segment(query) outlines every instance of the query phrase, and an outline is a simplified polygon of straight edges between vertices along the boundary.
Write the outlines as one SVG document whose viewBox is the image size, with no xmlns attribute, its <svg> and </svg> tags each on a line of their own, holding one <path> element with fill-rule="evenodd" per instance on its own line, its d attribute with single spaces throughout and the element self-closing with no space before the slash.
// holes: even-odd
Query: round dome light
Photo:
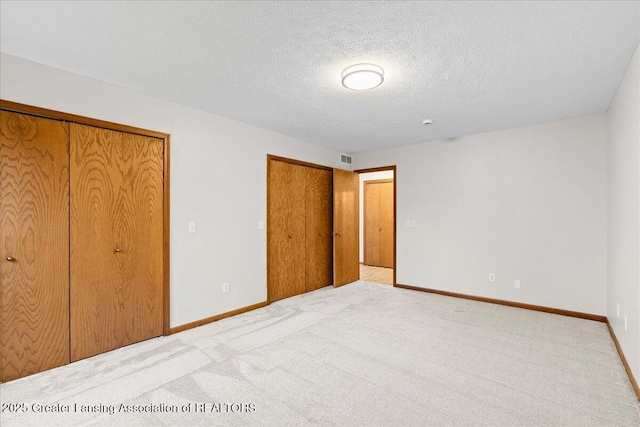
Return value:
<svg viewBox="0 0 640 427">
<path fill-rule="evenodd" d="M 365 90 L 374 88 L 380 85 L 384 79 L 384 70 L 379 66 L 372 64 L 355 64 L 345 69 L 342 73 L 342 83 L 346 88 L 354 90 Z"/>
</svg>

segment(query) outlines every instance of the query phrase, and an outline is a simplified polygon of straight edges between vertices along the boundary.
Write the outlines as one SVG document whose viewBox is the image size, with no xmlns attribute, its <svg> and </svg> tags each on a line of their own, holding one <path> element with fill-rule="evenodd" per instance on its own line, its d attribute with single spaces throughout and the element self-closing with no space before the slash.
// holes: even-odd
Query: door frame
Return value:
<svg viewBox="0 0 640 427">
<path fill-rule="evenodd" d="M 332 167 L 325 166 L 318 164 L 303 161 L 275 155 L 267 154 L 266 183 L 266 196 L 267 200 L 266 221 L 266 266 L 267 304 L 271 304 L 271 285 L 269 279 L 269 272 L 271 268 L 269 253 L 270 229 L 271 231 L 270 223 L 271 219 L 269 214 L 271 205 L 270 188 L 270 183 L 271 161 L 278 161 L 291 164 L 329 171 L 333 171 Z M 334 262 L 332 258 L 332 271 L 334 268 Z M 331 199 L 332 207 L 333 205 L 333 195 Z M 331 219 L 333 230 L 333 215 Z M 333 192 L 333 179 L 332 181 L 332 194 Z"/>
<path fill-rule="evenodd" d="M 163 162 L 163 335 L 167 337 L 170 333 L 170 134 L 86 117 L 19 103 L 0 99 L 0 109 L 29 115 L 67 122 L 75 123 L 128 133 L 152 137 L 163 140 L 163 151 L 164 155 Z"/>
<path fill-rule="evenodd" d="M 380 167 L 361 169 L 352 171 L 358 174 L 393 170 L 393 225 L 394 234 L 393 237 L 393 281 L 392 286 L 396 287 L 397 279 L 396 281 L 397 273 L 397 165 L 389 165 Z M 363 244 L 364 242 L 364 229 L 363 231 Z M 364 192 L 364 184 L 363 186 L 363 194 Z M 363 195 L 363 201 L 364 199 L 364 193 Z"/>
</svg>

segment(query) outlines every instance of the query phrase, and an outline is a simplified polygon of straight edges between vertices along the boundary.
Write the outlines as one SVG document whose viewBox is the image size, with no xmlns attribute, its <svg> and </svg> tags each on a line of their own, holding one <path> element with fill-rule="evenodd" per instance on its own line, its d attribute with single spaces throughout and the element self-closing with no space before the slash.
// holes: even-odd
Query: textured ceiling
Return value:
<svg viewBox="0 0 640 427">
<path fill-rule="evenodd" d="M 0 51 L 118 85 L 347 152 L 356 152 L 459 136 L 606 111 L 640 37 L 640 3 L 636 2 L 201 2 L 1 2 Z M 385 68 L 385 82 L 375 90 L 360 92 L 348 90 L 340 85 L 341 70 L 357 62 L 373 62 Z M 434 119 L 434 125 L 422 126 L 424 118 Z"/>
</svg>

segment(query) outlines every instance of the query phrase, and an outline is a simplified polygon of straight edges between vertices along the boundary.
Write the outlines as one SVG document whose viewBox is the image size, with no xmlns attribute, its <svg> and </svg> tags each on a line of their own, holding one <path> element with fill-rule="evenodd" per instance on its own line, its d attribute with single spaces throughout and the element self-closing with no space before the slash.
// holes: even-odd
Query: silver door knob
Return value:
<svg viewBox="0 0 640 427">
<path fill-rule="evenodd" d="M 10 256 L 8 256 L 7 255 L 6 260 L 10 262 L 14 261 L 14 258 Z"/>
</svg>

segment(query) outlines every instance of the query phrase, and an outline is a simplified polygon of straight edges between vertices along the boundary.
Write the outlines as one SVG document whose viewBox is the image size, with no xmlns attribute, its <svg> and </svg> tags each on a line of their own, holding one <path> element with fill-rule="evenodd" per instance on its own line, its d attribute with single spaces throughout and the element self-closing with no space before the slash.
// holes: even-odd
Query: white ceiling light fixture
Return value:
<svg viewBox="0 0 640 427">
<path fill-rule="evenodd" d="M 374 88 L 380 85 L 384 80 L 384 71 L 381 67 L 374 64 L 362 63 L 347 67 L 342 73 L 342 83 L 344 87 L 354 90 L 366 90 Z"/>
</svg>

